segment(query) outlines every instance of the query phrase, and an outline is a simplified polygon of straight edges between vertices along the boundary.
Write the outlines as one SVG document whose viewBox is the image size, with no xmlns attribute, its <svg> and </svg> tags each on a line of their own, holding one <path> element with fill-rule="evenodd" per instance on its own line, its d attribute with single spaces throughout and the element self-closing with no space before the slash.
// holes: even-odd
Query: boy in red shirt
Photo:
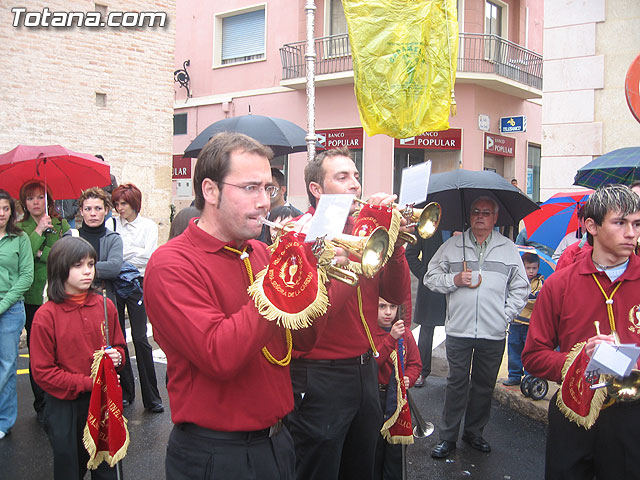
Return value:
<svg viewBox="0 0 640 480">
<path fill-rule="evenodd" d="M 374 340 L 379 356 L 376 360 L 378 367 L 378 379 L 379 395 L 382 411 L 386 412 L 387 396 L 390 380 L 395 374 L 394 370 L 395 366 L 390 357 L 391 353 L 397 348 L 399 339 L 403 338 L 404 352 L 403 381 L 406 389 L 412 387 L 420 374 L 422 367 L 419 351 L 412 333 L 409 331 L 405 336 L 405 324 L 399 311 L 399 306 L 388 302 L 383 298 L 379 296 L 378 311 L 378 327 L 375 333 Z M 389 480 L 402 478 L 402 444 L 389 444 L 380 434 L 377 443 L 374 478 Z"/>
</svg>

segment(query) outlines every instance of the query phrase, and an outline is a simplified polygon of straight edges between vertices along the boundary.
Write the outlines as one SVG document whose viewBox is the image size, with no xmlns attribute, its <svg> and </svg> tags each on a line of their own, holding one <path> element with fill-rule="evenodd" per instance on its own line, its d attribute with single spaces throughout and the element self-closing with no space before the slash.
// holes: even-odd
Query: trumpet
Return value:
<svg viewBox="0 0 640 480">
<path fill-rule="evenodd" d="M 330 277 L 352 286 L 358 285 L 358 276 L 354 270 L 368 278 L 373 277 L 384 265 L 385 256 L 389 243 L 389 236 L 387 230 L 382 227 L 377 227 L 369 236 L 365 237 L 341 234 L 328 241 L 323 238 L 316 239 L 312 247 L 312 251 L 318 260 L 318 264 L 326 273 Z M 341 267 L 332 263 L 333 253 L 325 255 L 325 250 L 337 247 L 347 251 L 359 261 L 351 263 L 345 267 Z M 283 225 L 261 218 L 260 222 L 279 231 L 279 236 L 293 229 L 293 224 L 287 224 Z"/>
<path fill-rule="evenodd" d="M 411 205 L 407 205 L 403 208 L 396 204 L 392 204 L 392 208 L 398 211 L 407 221 L 407 227 L 415 227 L 419 236 L 424 239 L 430 238 L 436 232 L 440 222 L 442 212 L 441 207 L 437 202 L 430 202 L 424 208 L 420 209 L 415 208 Z M 401 232 L 397 235 L 403 240 L 412 244 L 416 244 L 417 240 L 416 236 L 407 232 Z M 362 205 L 367 205 L 365 201 L 355 198 L 356 202 Z"/>
<path fill-rule="evenodd" d="M 414 437 L 419 438 L 424 438 L 431 435 L 435 429 L 433 423 L 425 421 L 417 407 L 412 397 L 411 393 L 407 389 L 407 398 L 410 411 L 413 415 L 416 421 L 416 424 L 413 429 L 413 433 Z"/>
</svg>

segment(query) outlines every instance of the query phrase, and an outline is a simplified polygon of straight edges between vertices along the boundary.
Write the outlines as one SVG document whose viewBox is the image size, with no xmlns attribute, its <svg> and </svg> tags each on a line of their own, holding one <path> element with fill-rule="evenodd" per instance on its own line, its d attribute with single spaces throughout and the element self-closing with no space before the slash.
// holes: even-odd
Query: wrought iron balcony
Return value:
<svg viewBox="0 0 640 480">
<path fill-rule="evenodd" d="M 460 33 L 457 68 L 458 72 L 494 74 L 542 90 L 542 56 L 536 53 L 495 35 Z M 316 75 L 343 72 L 353 70 L 352 58 L 347 34 L 340 34 L 315 39 L 316 61 Z M 284 81 L 306 76 L 305 54 L 306 50 L 306 41 L 284 44 L 280 49 L 283 70 L 282 77 Z"/>
</svg>

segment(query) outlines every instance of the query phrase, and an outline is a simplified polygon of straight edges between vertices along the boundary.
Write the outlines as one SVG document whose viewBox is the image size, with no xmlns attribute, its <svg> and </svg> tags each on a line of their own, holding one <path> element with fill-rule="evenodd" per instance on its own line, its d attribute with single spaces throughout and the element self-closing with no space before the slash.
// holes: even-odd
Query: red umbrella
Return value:
<svg viewBox="0 0 640 480">
<path fill-rule="evenodd" d="M 18 197 L 22 185 L 26 182 L 31 180 L 43 182 L 55 199 L 71 199 L 79 197 L 82 191 L 87 188 L 105 186 L 110 184 L 110 167 L 104 162 L 92 155 L 74 152 L 59 145 L 36 146 L 19 145 L 12 150 L 0 155 L 0 188 L 7 190 L 14 198 Z"/>
</svg>

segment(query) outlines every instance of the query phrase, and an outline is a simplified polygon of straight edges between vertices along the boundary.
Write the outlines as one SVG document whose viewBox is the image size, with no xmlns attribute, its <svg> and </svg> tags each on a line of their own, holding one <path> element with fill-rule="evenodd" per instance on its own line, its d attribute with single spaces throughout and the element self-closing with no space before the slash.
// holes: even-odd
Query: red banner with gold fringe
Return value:
<svg viewBox="0 0 640 480">
<path fill-rule="evenodd" d="M 274 250 L 267 268 L 257 274 L 255 280 L 248 291 L 261 315 L 269 320 L 274 321 L 283 326 L 294 330 L 310 326 L 313 320 L 326 312 L 329 303 L 325 285 L 326 278 L 323 272 L 317 268 L 317 260 L 311 250 L 311 244 L 304 243 L 305 235 L 294 232 L 287 232 L 281 236 Z"/>
<path fill-rule="evenodd" d="M 595 390 L 590 389 L 591 384 L 585 379 L 586 368 L 589 362 L 589 358 L 584 349 L 586 343 L 582 342 L 575 345 L 568 355 L 562 370 L 563 376 L 563 382 L 558 394 L 556 403 L 560 411 L 570 420 L 586 429 L 590 429 L 597 419 L 606 397 L 606 389 L 602 388 Z"/>
<path fill-rule="evenodd" d="M 90 401 L 88 416 L 83 435 L 83 443 L 90 456 L 87 465 L 88 469 L 96 469 L 104 460 L 112 467 L 126 455 L 130 439 L 125 419 L 122 414 L 122 391 L 114 365 L 110 357 L 102 349 L 94 353 L 91 376 L 94 380 Z"/>
</svg>

